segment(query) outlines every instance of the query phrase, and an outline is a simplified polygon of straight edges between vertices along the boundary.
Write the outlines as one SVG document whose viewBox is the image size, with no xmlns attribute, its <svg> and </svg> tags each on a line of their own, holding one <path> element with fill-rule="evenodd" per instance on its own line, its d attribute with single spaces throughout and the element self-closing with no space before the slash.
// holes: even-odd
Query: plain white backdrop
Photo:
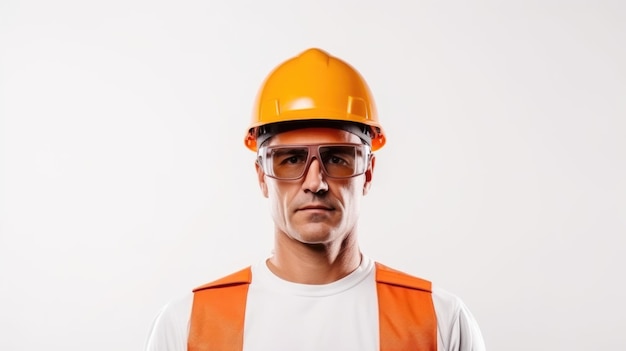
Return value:
<svg viewBox="0 0 626 351">
<path fill-rule="evenodd" d="M 0 350 L 141 350 L 154 316 L 165 303 L 194 287 L 268 256 L 272 248 L 272 223 L 253 171 L 254 154 L 244 148 L 243 139 L 258 86 L 272 68 L 309 47 L 319 47 L 351 63 L 365 76 L 377 101 L 380 118 L 388 134 L 388 145 L 379 151 L 373 187 L 364 204 L 360 229 L 362 251 L 383 263 L 426 278 L 461 297 L 475 314 L 490 350 L 626 350 L 625 258 L 626 208 L 626 3 L 619 1 L 291 1 L 153 1 L 3 0 L 0 4 Z"/>
</svg>

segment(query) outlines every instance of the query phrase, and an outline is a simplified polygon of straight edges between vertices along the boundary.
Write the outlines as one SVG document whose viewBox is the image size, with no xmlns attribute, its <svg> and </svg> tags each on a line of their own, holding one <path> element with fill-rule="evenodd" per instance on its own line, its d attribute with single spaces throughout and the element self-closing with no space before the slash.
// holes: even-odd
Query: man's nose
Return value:
<svg viewBox="0 0 626 351">
<path fill-rule="evenodd" d="M 328 185 L 326 181 L 325 176 L 322 170 L 322 166 L 317 158 L 313 158 L 304 176 L 302 187 L 305 192 L 309 192 L 316 193 L 324 192 L 328 190 Z"/>
</svg>

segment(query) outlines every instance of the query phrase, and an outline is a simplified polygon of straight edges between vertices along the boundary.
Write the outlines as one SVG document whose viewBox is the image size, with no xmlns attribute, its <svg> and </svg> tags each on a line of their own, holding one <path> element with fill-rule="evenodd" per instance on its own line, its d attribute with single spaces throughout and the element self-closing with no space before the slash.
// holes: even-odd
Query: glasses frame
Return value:
<svg viewBox="0 0 626 351">
<path fill-rule="evenodd" d="M 369 145 L 356 143 L 322 143 L 320 144 L 294 144 L 282 145 L 262 146 L 258 149 L 257 156 L 257 162 L 267 176 L 274 179 L 288 181 L 293 181 L 302 179 L 308 172 L 313 159 L 317 159 L 320 165 L 320 172 L 326 177 L 333 179 L 347 179 L 362 175 L 368 170 L 373 154 Z M 360 147 L 364 153 L 366 156 L 364 171 L 348 176 L 340 177 L 329 175 L 324 164 L 321 160 L 320 151 L 321 147 L 334 147 L 332 146 L 343 147 L 347 146 Z M 278 177 L 267 172 L 266 165 L 268 152 L 274 149 L 280 149 L 285 148 L 308 149 L 306 162 L 302 174 L 297 177 L 292 177 L 288 178 Z"/>
</svg>

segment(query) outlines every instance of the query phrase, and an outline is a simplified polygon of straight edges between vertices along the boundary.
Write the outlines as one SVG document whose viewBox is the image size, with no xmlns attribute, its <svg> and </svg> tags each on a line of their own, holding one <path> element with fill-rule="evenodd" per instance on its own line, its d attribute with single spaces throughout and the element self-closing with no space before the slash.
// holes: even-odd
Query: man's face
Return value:
<svg viewBox="0 0 626 351">
<path fill-rule="evenodd" d="M 329 178 L 322 173 L 320 161 L 314 158 L 303 177 L 297 180 L 281 180 L 272 178 L 266 175 L 261 167 L 256 165 L 259 183 L 264 196 L 270 200 L 271 212 L 277 232 L 303 243 L 312 244 L 328 244 L 334 241 L 340 241 L 355 231 L 360 209 L 360 201 L 368 191 L 372 177 L 374 161 L 373 155 L 365 173 L 354 177 L 341 179 Z M 327 128 L 308 128 L 289 131 L 275 135 L 268 141 L 269 146 L 292 145 L 303 145 L 329 143 L 345 143 L 360 144 L 361 140 L 356 135 L 339 129 Z"/>
</svg>

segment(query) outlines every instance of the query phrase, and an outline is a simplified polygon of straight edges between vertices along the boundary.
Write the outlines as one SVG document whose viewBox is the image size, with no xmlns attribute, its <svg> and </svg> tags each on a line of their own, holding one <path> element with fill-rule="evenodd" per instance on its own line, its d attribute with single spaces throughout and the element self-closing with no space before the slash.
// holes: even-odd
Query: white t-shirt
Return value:
<svg viewBox="0 0 626 351">
<path fill-rule="evenodd" d="M 363 256 L 360 266 L 349 275 L 333 283 L 320 285 L 297 284 L 280 279 L 271 272 L 263 261 L 252 266 L 252 281 L 249 287 L 245 314 L 243 351 L 377 351 L 379 347 L 378 310 L 374 263 L 370 258 Z M 480 330 L 471 313 L 459 298 L 434 286 L 432 295 L 437 321 L 437 342 L 439 351 L 484 351 L 485 347 Z M 187 351 L 187 342 L 193 297 L 191 292 L 182 298 L 172 301 L 162 309 L 155 320 L 146 345 L 146 351 Z"/>
</svg>

